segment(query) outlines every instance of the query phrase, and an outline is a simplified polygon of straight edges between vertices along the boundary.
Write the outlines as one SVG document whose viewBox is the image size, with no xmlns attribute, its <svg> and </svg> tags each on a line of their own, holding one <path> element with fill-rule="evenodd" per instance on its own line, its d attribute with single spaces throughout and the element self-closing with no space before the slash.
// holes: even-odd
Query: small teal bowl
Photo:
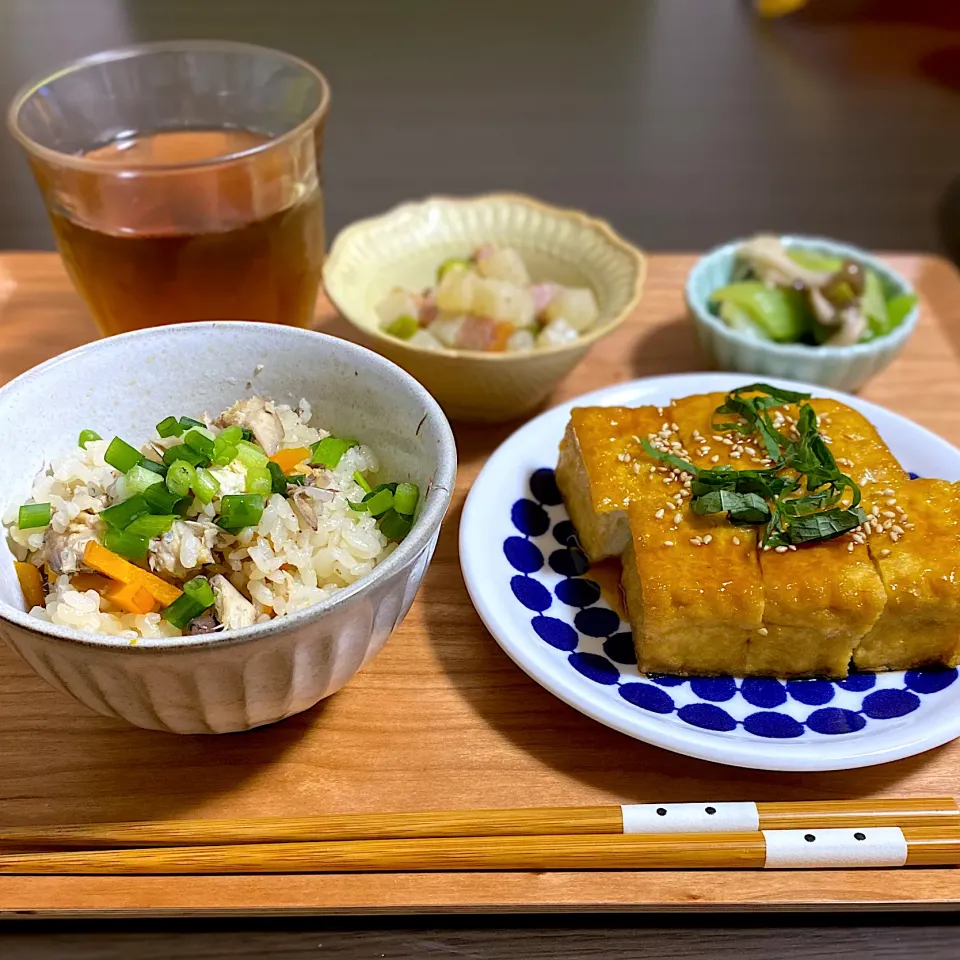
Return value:
<svg viewBox="0 0 960 960">
<path fill-rule="evenodd" d="M 731 281 L 735 264 L 735 252 L 745 239 L 728 243 L 705 254 L 688 274 L 685 289 L 686 302 L 701 344 L 720 369 L 736 371 L 810 382 L 849 392 L 855 391 L 889 364 L 901 350 L 916 326 L 920 310 L 915 306 L 894 330 L 869 342 L 840 347 L 782 344 L 754 338 L 730 328 L 709 309 L 709 298 L 713 292 Z M 826 255 L 852 258 L 878 274 L 888 297 L 903 294 L 914 294 L 913 288 L 905 278 L 862 249 L 823 238 L 795 235 L 780 236 L 784 246 L 802 248 Z"/>
</svg>

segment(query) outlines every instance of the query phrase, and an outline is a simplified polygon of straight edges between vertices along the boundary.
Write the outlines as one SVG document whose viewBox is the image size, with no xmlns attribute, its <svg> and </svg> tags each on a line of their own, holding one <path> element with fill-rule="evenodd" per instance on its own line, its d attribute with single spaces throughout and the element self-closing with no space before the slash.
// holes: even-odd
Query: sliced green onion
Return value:
<svg viewBox="0 0 960 960">
<path fill-rule="evenodd" d="M 249 526 L 256 526 L 259 522 L 265 506 L 265 500 L 263 496 L 258 494 L 240 494 L 221 497 L 219 525 L 228 531 L 235 532 Z"/>
<path fill-rule="evenodd" d="M 212 465 L 217 466 L 226 466 L 233 462 L 238 456 L 238 446 L 230 444 L 218 446 L 219 438 L 215 443 L 215 448 L 214 455 L 211 461 Z"/>
<path fill-rule="evenodd" d="M 156 425 L 156 432 L 162 438 L 173 436 L 180 437 L 184 430 L 177 418 L 169 415 Z"/>
<path fill-rule="evenodd" d="M 89 429 L 83 429 L 79 435 L 78 444 L 81 448 L 85 448 L 88 443 L 102 439 L 100 435 L 94 431 Z"/>
<path fill-rule="evenodd" d="M 251 429 L 245 428 L 241 428 L 242 439 L 248 442 L 254 442 L 254 435 Z"/>
<path fill-rule="evenodd" d="M 192 485 L 193 492 L 198 500 L 205 505 L 211 502 L 220 490 L 220 483 L 210 471 L 204 468 L 197 468 L 195 472 L 195 478 Z"/>
<path fill-rule="evenodd" d="M 210 459 L 213 457 L 215 448 L 215 441 L 203 433 L 196 429 L 191 429 L 184 437 L 184 444 L 205 458 Z"/>
<path fill-rule="evenodd" d="M 149 506 L 142 495 L 137 494 L 102 511 L 100 515 L 106 524 L 113 529 L 124 530 L 137 518 L 149 513 Z"/>
<path fill-rule="evenodd" d="M 202 606 L 185 592 L 171 604 L 161 611 L 161 616 L 175 627 L 183 629 L 194 619 L 202 614 L 206 608 Z"/>
<path fill-rule="evenodd" d="M 169 491 L 164 483 L 157 483 L 147 487 L 141 492 L 152 513 L 158 515 L 164 515 L 178 512 L 176 508 L 181 498 L 176 494 Z"/>
<path fill-rule="evenodd" d="M 285 495 L 287 488 L 287 479 L 278 464 L 272 461 L 268 461 L 267 468 L 271 481 L 271 493 Z M 249 487 L 249 470 L 247 476 Z"/>
<path fill-rule="evenodd" d="M 20 507 L 18 513 L 18 528 L 25 529 L 44 527 L 49 524 L 52 514 L 52 507 L 50 503 L 36 503 L 34 504 L 25 504 Z"/>
<path fill-rule="evenodd" d="M 273 481 L 270 470 L 267 466 L 256 466 L 248 468 L 246 472 L 246 477 L 245 488 L 248 493 L 260 494 L 266 496 L 273 492 Z"/>
<path fill-rule="evenodd" d="M 133 447 L 118 437 L 114 437 L 110 443 L 104 455 L 106 463 L 123 473 L 126 473 L 139 463 L 142 457 L 141 453 Z"/>
<path fill-rule="evenodd" d="M 164 452 L 163 459 L 165 464 L 170 465 L 178 460 L 184 461 L 194 466 L 204 466 L 209 462 L 207 458 L 197 452 L 184 444 L 179 444 L 168 449 Z"/>
<path fill-rule="evenodd" d="M 211 463 L 218 466 L 225 466 L 232 462 L 238 455 L 237 443 L 244 438 L 241 428 L 234 426 L 228 426 L 214 440 L 214 450 Z"/>
<path fill-rule="evenodd" d="M 177 460 L 169 467 L 166 479 L 167 489 L 178 497 L 186 497 L 196 482 L 196 471 L 192 464 L 182 460 Z"/>
<path fill-rule="evenodd" d="M 150 471 L 160 476 L 165 476 L 167 469 L 166 465 L 155 461 L 146 457 L 142 457 L 138 465 L 138 466 Z"/>
<path fill-rule="evenodd" d="M 363 513 L 368 512 L 368 504 L 364 501 L 352 502 L 348 501 L 348 508 L 354 512 Z"/>
<path fill-rule="evenodd" d="M 369 513 L 374 516 L 379 516 L 394 507 L 394 495 L 389 489 L 382 489 L 363 499 Z"/>
<path fill-rule="evenodd" d="M 183 592 L 195 602 L 201 605 L 205 610 L 215 603 L 215 597 L 209 582 L 205 577 L 197 576 L 186 582 L 183 586 Z"/>
<path fill-rule="evenodd" d="M 336 468 L 346 451 L 353 447 L 358 446 L 358 441 L 351 439 L 328 436 L 312 445 L 311 449 L 312 453 L 310 463 L 314 465 L 320 465 L 332 468 Z"/>
<path fill-rule="evenodd" d="M 131 560 L 136 561 L 144 559 L 147 555 L 149 547 L 149 541 L 144 537 L 133 534 L 125 530 L 108 529 L 105 533 L 103 539 L 104 546 L 109 550 Z"/>
<path fill-rule="evenodd" d="M 244 440 L 240 440 L 235 444 L 237 447 L 237 457 L 243 466 L 248 469 L 252 467 L 261 467 L 265 466 L 269 459 L 263 450 L 259 446 Z"/>
<path fill-rule="evenodd" d="M 354 471 L 353 478 L 358 485 L 363 489 L 365 493 L 372 493 L 373 489 L 360 471 Z"/>
<path fill-rule="evenodd" d="M 384 536 L 391 540 L 399 541 L 405 538 L 412 528 L 412 521 L 408 518 L 402 516 L 394 510 L 389 510 L 381 519 L 379 523 L 379 527 Z"/>
<path fill-rule="evenodd" d="M 179 424 L 183 430 L 188 430 L 195 427 L 204 428 L 206 427 L 205 423 L 189 417 L 183 416 L 179 420 Z"/>
<path fill-rule="evenodd" d="M 394 481 L 390 483 L 383 483 L 379 484 L 369 493 L 363 497 L 363 501 L 369 501 L 373 495 L 385 490 L 389 491 L 391 494 L 395 492 L 398 486 Z"/>
<path fill-rule="evenodd" d="M 154 515 L 146 514 L 135 519 L 126 529 L 127 533 L 142 537 L 151 540 L 161 536 L 170 530 L 174 522 L 178 517 L 172 514 L 164 515 Z"/>
<path fill-rule="evenodd" d="M 416 484 L 408 483 L 399 483 L 394 492 L 394 508 L 398 514 L 408 517 L 412 517 L 416 509 L 419 497 L 419 489 Z"/>
<path fill-rule="evenodd" d="M 129 495 L 142 493 L 150 487 L 158 484 L 163 485 L 163 476 L 146 467 L 142 464 L 138 464 L 128 472 L 124 478 L 125 492 Z"/>
</svg>

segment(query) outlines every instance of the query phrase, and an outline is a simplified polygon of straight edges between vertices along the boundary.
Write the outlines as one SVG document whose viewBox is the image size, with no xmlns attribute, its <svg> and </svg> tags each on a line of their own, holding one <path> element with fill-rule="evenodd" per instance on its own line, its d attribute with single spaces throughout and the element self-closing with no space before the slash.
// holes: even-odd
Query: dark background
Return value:
<svg viewBox="0 0 960 960">
<path fill-rule="evenodd" d="M 821 233 L 875 248 L 960 253 L 960 7 L 958 0 L 813 0 L 807 9 L 782 21 L 760 22 L 740 0 L 209 0 L 0 0 L 0 100 L 7 102 L 21 84 L 71 58 L 136 41 L 216 36 L 276 46 L 312 61 L 327 74 L 335 91 L 325 154 L 329 236 L 351 221 L 426 194 L 513 189 L 605 217 L 630 239 L 652 250 L 697 250 L 758 229 Z M 957 957 L 957 928 L 949 915 L 885 915 L 583 917 L 168 921 L 10 924 L 0 933 L 0 957 L 99 958 L 235 957 L 468 958 L 472 960 L 574 956 L 605 958 L 912 958 Z M 38 195 L 13 139 L 0 135 L 0 248 L 48 248 L 53 244 Z"/>
<path fill-rule="evenodd" d="M 74 57 L 135 41 L 216 36 L 276 46 L 310 60 L 327 73 L 334 91 L 326 154 L 328 233 L 404 200 L 439 192 L 465 194 L 498 188 L 525 192 L 607 218 L 632 240 L 650 249 L 697 250 L 758 229 L 826 234 L 878 249 L 943 250 L 937 207 L 960 167 L 960 4 L 954 0 L 814 0 L 806 10 L 780 21 L 760 22 L 745 0 L 106 0 L 0 0 L 0 101 L 8 101 L 22 83 Z M 31 176 L 12 138 L 0 135 L 0 248 L 51 248 L 52 241 Z"/>
</svg>

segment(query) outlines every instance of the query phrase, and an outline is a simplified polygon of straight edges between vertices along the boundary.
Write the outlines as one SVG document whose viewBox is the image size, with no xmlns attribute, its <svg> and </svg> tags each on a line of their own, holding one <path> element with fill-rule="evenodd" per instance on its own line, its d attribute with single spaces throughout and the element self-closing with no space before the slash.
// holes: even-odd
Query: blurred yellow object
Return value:
<svg viewBox="0 0 960 960">
<path fill-rule="evenodd" d="M 774 18 L 784 16 L 801 8 L 807 3 L 807 0 L 754 0 L 755 10 L 762 16 L 768 18 Z"/>
</svg>

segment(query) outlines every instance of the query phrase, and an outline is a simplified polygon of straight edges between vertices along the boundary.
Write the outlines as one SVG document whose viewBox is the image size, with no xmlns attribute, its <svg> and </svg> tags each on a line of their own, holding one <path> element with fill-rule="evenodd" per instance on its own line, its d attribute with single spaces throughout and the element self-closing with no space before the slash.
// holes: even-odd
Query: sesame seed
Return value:
<svg viewBox="0 0 960 960">
<path fill-rule="evenodd" d="M 881 495 L 886 496 L 895 496 L 895 491 L 889 488 L 881 491 Z"/>
<path fill-rule="evenodd" d="M 669 540 L 665 541 L 664 542 L 664 546 L 668 547 L 672 547 L 674 546 L 674 542 Z"/>
<path fill-rule="evenodd" d="M 880 556 L 883 557 L 888 557 L 891 553 L 890 549 L 886 548 L 880 550 Z"/>
<path fill-rule="evenodd" d="M 766 552 L 772 549 L 770 545 L 764 545 L 762 549 Z"/>
<path fill-rule="evenodd" d="M 882 511 L 881 516 L 892 519 L 896 517 L 896 515 L 893 511 L 885 510 L 887 511 Z"/>
<path fill-rule="evenodd" d="M 682 513 L 678 512 L 674 515 L 674 523 L 678 525 L 681 523 L 683 518 Z"/>
<path fill-rule="evenodd" d="M 722 438 L 722 442 L 726 445 L 732 447 L 734 444 L 733 440 L 729 438 Z"/>
<path fill-rule="evenodd" d="M 905 529 L 909 529 L 910 530 L 914 529 L 915 524 L 911 523 L 906 523 L 906 522 L 902 524 Z"/>
<path fill-rule="evenodd" d="M 795 552 L 797 549 L 796 545 L 790 544 L 789 543 L 788 548 L 788 549 Z"/>
<path fill-rule="evenodd" d="M 874 517 L 878 517 L 880 514 L 880 509 L 878 505 L 874 505 L 871 510 L 871 512 Z"/>
<path fill-rule="evenodd" d="M 896 532 L 891 530 L 889 534 L 891 540 L 895 543 L 899 541 L 901 535 Z"/>
<path fill-rule="evenodd" d="M 732 537 L 732 541 L 735 546 L 739 546 L 741 541 L 740 540 L 737 536 Z"/>
<path fill-rule="evenodd" d="M 847 546 L 848 552 L 853 552 L 855 548 L 855 544 L 853 542 L 849 542 Z"/>
<path fill-rule="evenodd" d="M 785 546 L 782 545 L 775 548 L 775 552 L 780 553 L 786 553 L 789 547 Z"/>
<path fill-rule="evenodd" d="M 657 467 L 653 466 L 651 466 L 649 471 L 651 474 L 657 472 Z M 635 468 L 640 466 L 638 462 L 636 465 L 635 463 Z"/>
<path fill-rule="evenodd" d="M 672 423 L 671 422 L 670 427 L 673 432 L 678 432 L 680 428 L 679 427 L 676 423 Z"/>
<path fill-rule="evenodd" d="M 703 539 L 703 543 L 705 544 L 709 544 L 712 540 L 712 535 L 707 534 Z"/>
<path fill-rule="evenodd" d="M 750 446 L 746 446 L 742 449 L 748 454 L 755 457 L 757 453 L 756 449 Z"/>
<path fill-rule="evenodd" d="M 893 531 L 902 536 L 905 532 L 903 528 L 898 525 L 894 525 L 892 528 Z"/>
<path fill-rule="evenodd" d="M 698 535 L 690 538 L 689 542 L 693 545 L 697 546 L 701 546 L 703 543 L 702 539 Z"/>
<path fill-rule="evenodd" d="M 711 462 L 715 463 L 719 462 L 720 457 L 718 456 L 720 455 L 714 455 L 710 458 Z"/>
<path fill-rule="evenodd" d="M 663 477 L 663 482 L 665 485 L 669 485 L 672 481 L 672 477 Z"/>
<path fill-rule="evenodd" d="M 893 526 L 893 520 L 885 520 L 882 525 L 882 530 L 890 530 Z"/>
<path fill-rule="evenodd" d="M 886 505 L 891 507 L 895 507 L 897 503 L 896 499 L 895 498 L 891 498 L 886 501 Z"/>
<path fill-rule="evenodd" d="M 758 630 L 758 634 L 762 636 L 767 636 L 768 634 L 768 629 L 765 627 L 761 626 Z"/>
<path fill-rule="evenodd" d="M 739 459 L 741 456 L 741 452 L 735 450 L 730 453 L 731 458 Z"/>
<path fill-rule="evenodd" d="M 641 465 L 639 461 L 634 461 L 632 469 L 635 474 L 639 474 L 641 471 Z"/>
<path fill-rule="evenodd" d="M 655 516 L 656 519 L 663 519 L 665 510 L 661 508 L 656 511 Z"/>
</svg>

